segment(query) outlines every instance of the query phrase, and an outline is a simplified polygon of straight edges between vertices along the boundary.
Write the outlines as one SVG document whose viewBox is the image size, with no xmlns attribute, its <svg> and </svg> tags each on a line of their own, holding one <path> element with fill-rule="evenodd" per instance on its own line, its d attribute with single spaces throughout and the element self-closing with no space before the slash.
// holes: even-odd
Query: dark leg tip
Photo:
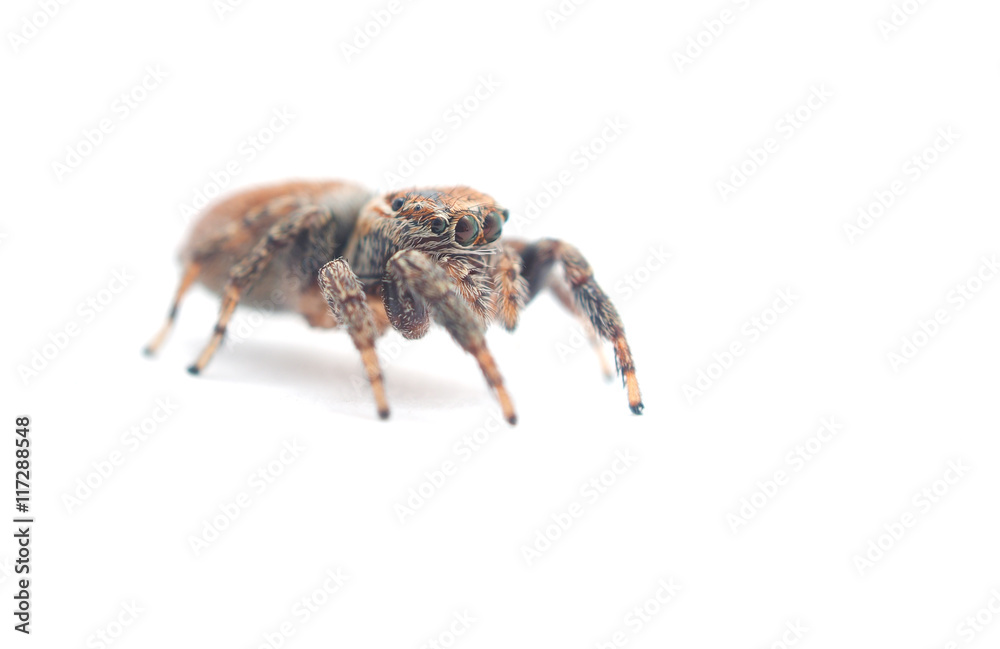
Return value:
<svg viewBox="0 0 1000 649">
<path fill-rule="evenodd" d="M 144 356 L 150 357 L 154 356 L 154 350 L 148 346 L 147 346 L 143 348 L 142 352 Z"/>
<path fill-rule="evenodd" d="M 518 424 L 517 423 L 517 414 L 513 414 L 507 418 L 507 420 L 511 426 Z"/>
<path fill-rule="evenodd" d="M 639 402 L 638 404 L 634 405 L 630 405 L 630 409 L 634 414 L 639 415 L 643 414 L 644 407 L 643 403 Z"/>
<path fill-rule="evenodd" d="M 196 365 L 192 365 L 187 368 L 187 372 L 192 375 L 196 376 L 200 374 L 200 370 Z"/>
<path fill-rule="evenodd" d="M 380 419 L 384 420 L 388 419 L 390 415 L 390 411 L 387 409 L 383 410 L 378 410 L 378 415 Z"/>
</svg>

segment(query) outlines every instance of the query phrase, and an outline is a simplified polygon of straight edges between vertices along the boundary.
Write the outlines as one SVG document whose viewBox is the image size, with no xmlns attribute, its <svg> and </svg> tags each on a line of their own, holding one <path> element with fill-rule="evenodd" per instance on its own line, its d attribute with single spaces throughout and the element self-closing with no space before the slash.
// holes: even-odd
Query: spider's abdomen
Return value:
<svg viewBox="0 0 1000 649">
<path fill-rule="evenodd" d="M 311 205 L 328 207 L 334 216 L 328 227 L 303 234 L 277 252 L 242 300 L 245 304 L 280 310 L 296 310 L 299 295 L 314 288 L 318 268 L 341 255 L 351 234 L 362 206 L 371 196 L 371 192 L 360 185 L 342 181 L 294 181 L 280 184 L 252 188 L 232 194 L 206 209 L 193 226 L 180 254 L 182 262 L 197 262 L 202 267 L 198 280 L 213 292 L 221 294 L 235 264 L 246 257 L 257 243 L 267 236 L 269 229 L 294 210 Z"/>
</svg>

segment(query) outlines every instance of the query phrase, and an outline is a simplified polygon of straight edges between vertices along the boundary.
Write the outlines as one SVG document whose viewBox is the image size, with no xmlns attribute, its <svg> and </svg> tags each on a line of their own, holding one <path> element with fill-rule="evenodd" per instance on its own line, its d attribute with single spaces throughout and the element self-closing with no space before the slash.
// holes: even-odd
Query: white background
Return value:
<svg viewBox="0 0 1000 649">
<path fill-rule="evenodd" d="M 1000 251 L 996 181 L 1000 6 L 987 1 L 907 3 L 898 31 L 886 31 L 892 2 L 587 2 L 554 26 L 546 15 L 557 3 L 404 0 L 387 25 L 353 56 L 342 49 L 389 3 L 247 2 L 221 15 L 212 2 L 70 2 L 21 43 L 40 5 L 16 0 L 3 9 L 3 213 L 0 217 L 0 288 L 4 311 L 3 421 L 10 441 L 16 414 L 32 416 L 33 637 L 13 633 L 13 538 L 0 543 L 3 646 L 102 646 L 97 631 L 117 633 L 122 602 L 140 607 L 113 647 L 260 646 L 290 622 L 284 646 L 422 647 L 466 611 L 475 620 L 454 647 L 605 647 L 619 632 L 628 646 L 872 646 L 996 646 L 1000 582 L 996 402 L 1000 287 L 976 279 L 983 257 Z M 548 295 L 531 305 L 514 337 L 493 329 L 488 337 L 521 416 L 472 453 L 454 447 L 491 420 L 495 405 L 474 363 L 440 329 L 394 355 L 385 368 L 393 418 L 378 421 L 356 352 L 343 332 L 313 331 L 295 316 L 265 316 L 196 379 L 183 372 L 211 333 L 218 301 L 201 289 L 193 291 L 161 356 L 149 361 L 139 351 L 161 323 L 179 275 L 175 254 L 186 229 L 183 208 L 232 160 L 241 168 L 226 189 L 295 177 L 348 178 L 378 188 L 436 127 L 447 135 L 403 181 L 407 184 L 470 184 L 494 196 L 525 223 L 518 235 L 563 237 L 583 250 L 621 311 L 635 356 L 647 413 L 631 416 L 621 385 L 603 383 L 591 349 L 577 349 L 573 322 Z M 247 479 L 293 439 L 304 449 L 261 494 Z M 458 469 L 402 523 L 396 507 L 447 461 Z M 200 554 L 190 544 L 243 491 L 251 504 Z M 305 621 L 292 610 L 337 568 L 350 579 Z M 583 510 L 540 557 L 527 561 L 525 549 L 576 501 Z M 612 466 L 617 450 L 637 458 L 596 503 L 580 487 Z M 278 108 L 295 116 L 252 161 L 242 148 Z M 844 229 L 898 180 L 905 191 L 857 236 Z M 148 65 L 167 77 L 126 115 L 116 100 L 142 82 Z M 576 162 L 610 118 L 627 126 L 585 169 Z M 786 461 L 831 416 L 840 428 L 802 465 Z M 791 307 L 755 339 L 750 330 L 783 289 L 796 296 Z M 155 414 L 157 398 L 177 408 L 138 445 L 125 433 Z M 928 507 L 920 492 L 945 476 L 950 461 L 970 467 Z M 13 448 L 2 445 L 3 511 L 13 517 Z M 498 88 L 458 123 L 453 108 L 475 92 L 482 76 Z M 831 95 L 795 127 L 787 120 L 815 89 Z M 744 162 L 751 176 L 735 193 L 719 189 Z M 913 161 L 937 141 L 943 150 L 915 177 Z M 650 603 L 663 579 L 680 587 L 668 604 Z M 85 134 L 106 118 L 112 129 L 88 151 Z M 734 342 L 744 351 L 724 370 L 711 364 Z M 628 611 L 646 605 L 655 611 L 637 634 Z M 915 334 L 920 347 L 903 365 L 890 360 Z M 717 376 L 699 397 L 684 395 L 704 371 Z M 940 309 L 948 320 L 926 338 L 919 327 Z M 746 160 L 770 138 L 775 142 L 762 166 Z M 872 541 L 883 543 L 882 558 L 859 569 Z M 67 147 L 90 153 L 66 174 Z M 117 451 L 122 461 L 102 480 L 95 473 Z M 743 498 L 763 504 L 737 525 Z M 24 374 L 35 353 L 49 353 L 36 374 Z M 900 539 L 882 536 L 910 512 Z M 976 296 L 960 302 L 952 291 L 969 283 Z M 979 614 L 985 624 L 972 634 L 962 620 Z M 651 260 L 654 248 L 672 255 L 666 266 Z M 778 470 L 789 478 L 777 488 L 766 485 Z M 939 128 L 958 137 L 944 148 Z M 98 314 L 86 304 L 111 297 Z M 574 182 L 551 190 L 564 171 Z"/>
</svg>

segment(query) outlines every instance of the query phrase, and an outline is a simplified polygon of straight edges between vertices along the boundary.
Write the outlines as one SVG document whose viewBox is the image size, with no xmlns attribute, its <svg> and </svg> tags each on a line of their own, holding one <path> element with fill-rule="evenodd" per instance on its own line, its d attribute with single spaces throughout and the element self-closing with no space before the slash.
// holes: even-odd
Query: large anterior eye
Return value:
<svg viewBox="0 0 1000 649">
<path fill-rule="evenodd" d="M 499 238 L 502 230 L 503 223 L 503 219 L 500 213 L 496 212 L 492 212 L 487 215 L 484 221 L 484 228 L 483 232 L 486 242 L 491 243 Z"/>
<path fill-rule="evenodd" d="M 463 216 L 457 223 L 455 227 L 455 240 L 459 245 L 466 246 L 470 244 L 477 238 L 479 231 L 478 225 L 472 217 L 468 216 Z"/>
<path fill-rule="evenodd" d="M 398 212 L 405 202 L 403 198 L 395 198 L 391 204 L 391 209 Z"/>
</svg>

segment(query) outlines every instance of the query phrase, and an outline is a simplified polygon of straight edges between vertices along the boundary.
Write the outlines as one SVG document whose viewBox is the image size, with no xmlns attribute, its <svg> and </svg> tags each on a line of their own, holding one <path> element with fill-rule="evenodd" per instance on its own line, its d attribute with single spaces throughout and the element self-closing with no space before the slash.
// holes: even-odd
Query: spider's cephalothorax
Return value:
<svg viewBox="0 0 1000 649">
<path fill-rule="evenodd" d="M 364 209 L 344 255 L 354 273 L 366 285 L 382 280 L 386 275 L 390 259 L 401 250 L 416 250 L 429 255 L 449 274 L 484 325 L 491 319 L 492 274 L 490 270 L 500 249 L 498 241 L 509 212 L 497 206 L 489 196 L 465 187 L 427 188 L 396 192 L 372 200 Z M 384 298 L 391 319 L 398 295 L 392 282 L 382 284 Z M 404 328 L 400 330 L 406 337 L 411 332 Z"/>
<path fill-rule="evenodd" d="M 312 327 L 345 327 L 361 355 L 373 390 L 379 415 L 387 418 L 389 411 L 374 341 L 391 326 L 407 338 L 421 338 L 433 320 L 447 329 L 455 341 L 476 359 L 489 385 L 495 390 L 507 421 L 516 422 L 515 411 L 484 337 L 485 328 L 495 320 L 513 332 L 521 310 L 544 288 L 550 288 L 559 301 L 587 325 L 593 345 L 600 351 L 598 336 L 613 343 L 617 368 L 626 386 L 631 410 L 639 415 L 643 408 L 631 354 L 618 313 L 596 281 L 586 260 L 570 245 L 552 238 L 531 243 L 505 239 L 500 235 L 510 213 L 485 194 L 466 187 L 438 187 L 403 190 L 376 197 L 355 183 L 333 182 L 296 182 L 242 191 L 210 208 L 195 225 L 181 255 L 185 270 L 166 323 L 146 349 L 151 354 L 161 345 L 173 323 L 181 298 L 196 279 L 223 296 L 221 311 L 212 339 L 189 370 L 194 375 L 204 369 L 224 337 L 227 325 L 239 301 L 302 313 Z M 557 263 L 564 269 L 561 275 L 550 272 Z M 604 373 L 611 375 L 601 356 Z"/>
</svg>

